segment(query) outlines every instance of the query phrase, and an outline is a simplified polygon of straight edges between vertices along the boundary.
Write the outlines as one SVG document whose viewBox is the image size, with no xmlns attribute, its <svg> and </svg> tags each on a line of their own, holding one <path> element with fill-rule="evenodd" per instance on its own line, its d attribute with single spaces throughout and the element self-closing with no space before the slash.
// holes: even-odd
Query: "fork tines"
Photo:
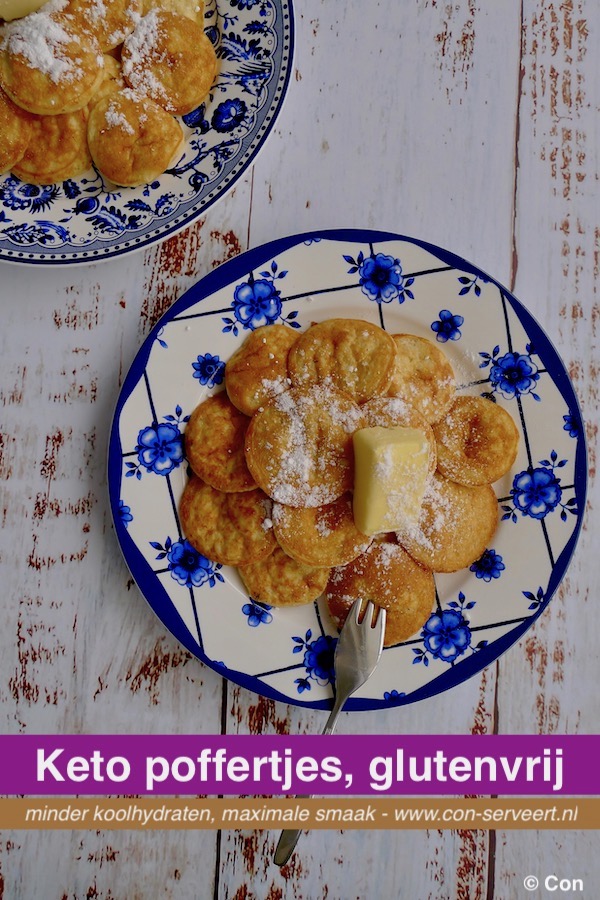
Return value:
<svg viewBox="0 0 600 900">
<path fill-rule="evenodd" d="M 383 608 L 378 606 L 371 600 L 367 600 L 364 606 L 365 602 L 364 598 L 358 598 L 355 602 L 353 606 L 354 617 L 357 624 L 366 625 L 364 626 L 374 628 L 380 623 L 382 628 L 385 626 L 386 612 Z"/>
</svg>

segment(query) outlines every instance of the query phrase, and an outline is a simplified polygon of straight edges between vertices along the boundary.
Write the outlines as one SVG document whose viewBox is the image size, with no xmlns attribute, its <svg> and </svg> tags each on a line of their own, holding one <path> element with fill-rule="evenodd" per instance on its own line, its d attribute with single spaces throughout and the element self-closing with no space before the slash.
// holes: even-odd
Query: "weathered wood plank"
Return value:
<svg viewBox="0 0 600 900">
<path fill-rule="evenodd" d="M 591 609 L 600 575 L 600 562 L 593 542 L 600 500 L 596 470 L 598 407 L 597 376 L 598 358 L 598 179 L 599 163 L 597 137 L 598 81 L 598 35 L 600 31 L 600 11 L 595 3 L 584 0 L 524 0 L 521 96 L 519 109 L 518 170 L 515 216 L 514 289 L 545 327 L 566 362 L 587 421 L 591 481 L 586 522 L 569 572 L 548 610 L 525 637 L 518 649 L 501 660 L 498 696 L 499 726 L 502 731 L 550 734 L 597 733 L 600 711 L 597 692 L 589 687 L 596 682 L 597 654 Z M 571 831 L 542 832 L 530 831 L 498 833 L 495 872 L 496 895 L 508 896 L 528 873 L 542 878 L 549 874 L 583 878 L 586 892 L 598 879 L 597 839 L 595 833 Z"/>
<path fill-rule="evenodd" d="M 359 11 L 354 4 L 333 4 L 320 0 L 298 4 L 296 72 L 283 110 L 266 149 L 254 167 L 250 237 L 252 246 L 280 236 L 317 228 L 356 227 L 387 229 L 436 243 L 465 256 L 502 281 L 509 277 L 514 177 L 514 140 L 519 73 L 520 7 L 518 0 L 492 4 L 461 0 L 455 3 L 375 0 Z"/>
</svg>

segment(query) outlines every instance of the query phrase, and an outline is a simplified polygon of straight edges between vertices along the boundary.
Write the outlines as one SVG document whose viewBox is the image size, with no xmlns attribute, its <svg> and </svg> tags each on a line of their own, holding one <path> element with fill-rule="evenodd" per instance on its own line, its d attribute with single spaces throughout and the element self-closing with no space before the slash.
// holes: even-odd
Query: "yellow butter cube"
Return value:
<svg viewBox="0 0 600 900">
<path fill-rule="evenodd" d="M 396 427 L 386 428 L 377 426 L 357 430 L 353 436 L 355 467 L 353 510 L 355 525 L 363 534 L 370 535 L 388 531 L 407 530 L 412 531 L 417 525 L 429 475 L 430 446 L 424 431 L 408 427 Z"/>
</svg>

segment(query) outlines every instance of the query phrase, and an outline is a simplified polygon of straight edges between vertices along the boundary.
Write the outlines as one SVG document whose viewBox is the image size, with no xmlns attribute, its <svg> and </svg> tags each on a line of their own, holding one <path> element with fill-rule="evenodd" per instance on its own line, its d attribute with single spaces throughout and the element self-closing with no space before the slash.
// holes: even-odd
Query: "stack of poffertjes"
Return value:
<svg viewBox="0 0 600 900">
<path fill-rule="evenodd" d="M 188 541 L 211 561 L 236 567 L 249 594 L 255 601 L 279 607 L 310 603 L 324 594 L 334 623 L 341 627 L 355 598 L 371 599 L 387 611 L 385 647 L 407 639 L 425 623 L 436 602 L 433 572 L 455 572 L 480 559 L 498 524 L 498 503 L 491 485 L 511 468 L 518 450 L 518 431 L 509 413 L 485 397 L 457 395 L 454 372 L 445 354 L 432 341 L 409 334 L 392 335 L 375 325 L 360 320 L 336 318 L 313 324 L 300 335 L 286 325 L 268 325 L 254 330 L 225 365 L 225 390 L 210 396 L 195 408 L 185 430 L 185 450 L 192 473 L 180 501 L 181 524 Z M 430 442 L 430 474 L 418 524 L 412 531 L 365 536 L 356 528 L 352 511 L 354 430 L 371 426 L 419 428 Z"/>
<path fill-rule="evenodd" d="M 134 186 L 151 182 L 178 160 L 184 149 L 184 133 L 178 117 L 192 111 L 206 98 L 217 72 L 217 56 L 203 29 L 204 0 L 50 0 L 36 12 L 1 26 L 0 34 L 0 174 L 9 171 L 26 183 L 49 184 L 77 177 L 94 165 L 105 178 L 119 186 Z"/>
</svg>

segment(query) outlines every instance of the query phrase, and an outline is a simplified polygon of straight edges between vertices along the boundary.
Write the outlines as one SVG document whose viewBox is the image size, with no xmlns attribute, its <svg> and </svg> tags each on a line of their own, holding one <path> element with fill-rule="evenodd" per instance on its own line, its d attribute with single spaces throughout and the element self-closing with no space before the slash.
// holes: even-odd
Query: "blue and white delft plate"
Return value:
<svg viewBox="0 0 600 900">
<path fill-rule="evenodd" d="M 10 174 L 0 175 L 0 260 L 26 264 L 57 265 L 95 262 L 130 252 L 159 241 L 189 225 L 233 186 L 255 159 L 270 132 L 283 103 L 291 75 L 294 40 L 292 0 L 206 0 L 205 29 L 219 56 L 219 74 L 208 98 L 199 108 L 182 118 L 187 148 L 175 166 L 150 184 L 134 188 L 119 188 L 107 182 L 93 169 L 78 178 L 51 185 L 34 186 L 24 183 Z"/>
<path fill-rule="evenodd" d="M 451 688 L 487 666 L 523 635 L 547 606 L 567 568 L 581 526 L 587 481 L 585 439 L 577 401 L 564 365 L 540 326 L 507 290 L 471 264 L 442 249 L 409 238 L 374 231 L 346 230 L 311 233 L 282 239 L 243 254 L 207 275 L 172 306 L 143 344 L 124 383 L 113 422 L 109 455 L 109 487 L 116 532 L 127 562 L 143 594 L 166 627 L 192 653 L 227 678 L 258 693 L 293 704 L 326 709 L 332 700 L 332 657 L 337 633 L 322 601 L 302 607 L 278 609 L 256 604 L 247 596 L 236 570 L 210 562 L 186 543 L 176 510 L 188 473 L 181 440 L 188 417 L 199 402 L 222 388 L 226 361 L 254 327 L 277 322 L 298 330 L 330 317 L 364 318 L 394 333 L 407 332 L 437 340 L 453 364 L 461 393 L 486 395 L 509 411 L 521 431 L 520 451 L 512 470 L 494 486 L 498 497 L 500 524 L 491 544 L 471 569 L 436 577 L 438 604 L 422 630 L 404 643 L 385 650 L 376 673 L 349 703 L 349 709 L 372 709 L 413 702 Z"/>
</svg>

